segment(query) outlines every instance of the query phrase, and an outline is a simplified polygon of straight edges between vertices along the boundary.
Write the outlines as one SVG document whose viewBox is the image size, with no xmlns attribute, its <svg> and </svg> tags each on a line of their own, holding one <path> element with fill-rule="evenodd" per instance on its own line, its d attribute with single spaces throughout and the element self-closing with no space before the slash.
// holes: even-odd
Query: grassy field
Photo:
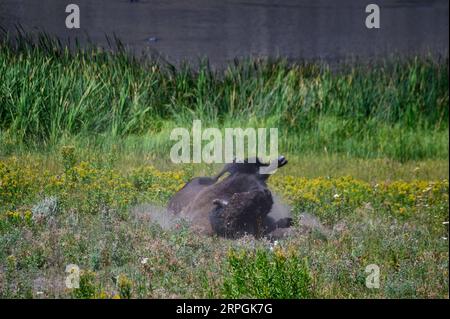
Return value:
<svg viewBox="0 0 450 319">
<path fill-rule="evenodd" d="M 448 59 L 414 58 L 401 59 L 393 58 L 367 65 L 342 65 L 337 71 L 318 64 L 301 63 L 292 65 L 282 61 L 245 61 L 231 65 L 226 70 L 212 71 L 205 62 L 195 69 L 186 64 L 177 68 L 167 63 L 153 60 L 142 61 L 131 57 L 122 49 L 116 55 L 97 49 L 70 52 L 55 41 L 42 35 L 35 44 L 23 34 L 14 45 L 3 44 L 0 48 L 0 93 L 2 105 L 0 113 L 1 144 L 3 153 L 22 144 L 39 149 L 66 144 L 68 140 L 75 139 L 80 143 L 105 147 L 120 143 L 135 151 L 168 154 L 173 142 L 168 139 L 172 127 L 191 127 L 194 119 L 200 119 L 205 127 L 275 127 L 279 129 L 279 144 L 283 152 L 299 155 L 331 153 L 366 158 L 386 157 L 401 161 L 427 159 L 446 159 L 448 155 Z"/>
<path fill-rule="evenodd" d="M 403 59 L 394 58 L 372 65 L 346 65 L 336 70 L 317 64 L 289 64 L 283 61 L 246 61 L 230 65 L 226 70 L 214 71 L 205 63 L 197 69 L 186 66 L 176 68 L 165 62 L 132 58 L 122 51 L 116 54 L 101 50 L 69 51 L 44 35 L 36 45 L 23 34 L 14 45 L 4 42 L 0 43 L 0 298 L 175 298 L 179 297 L 340 298 L 448 298 L 448 197 L 448 59 L 440 60 L 423 57 Z M 169 158 L 171 128 L 180 126 L 190 128 L 193 119 L 201 119 L 206 127 L 279 127 L 280 151 L 286 155 L 290 163 L 270 178 L 270 187 L 291 210 L 295 223 L 292 236 L 276 243 L 247 237 L 234 241 L 193 234 L 186 222 L 169 220 L 163 209 L 170 197 L 193 176 L 213 174 L 220 168 L 216 165 L 194 164 L 174 165 Z M 70 289 L 65 286 L 66 266 L 76 264 L 81 270 L 80 289 Z M 376 264 L 380 270 L 380 288 L 366 288 L 366 266 Z M 302 213 L 313 214 L 323 226 L 307 229 L 299 222 Z"/>
</svg>

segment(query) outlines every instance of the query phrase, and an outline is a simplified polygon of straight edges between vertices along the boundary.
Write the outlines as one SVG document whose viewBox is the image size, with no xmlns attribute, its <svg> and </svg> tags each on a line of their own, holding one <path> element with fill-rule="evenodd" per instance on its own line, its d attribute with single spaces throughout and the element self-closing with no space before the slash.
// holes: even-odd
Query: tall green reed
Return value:
<svg viewBox="0 0 450 319">
<path fill-rule="evenodd" d="M 191 127 L 193 119 L 201 119 L 204 126 L 227 127 L 279 127 L 280 146 L 285 152 L 300 153 L 341 153 L 361 157 L 390 157 L 403 160 L 437 157 L 442 158 L 448 157 L 448 57 L 438 60 L 428 57 L 398 58 L 393 57 L 373 64 L 348 64 L 334 70 L 323 64 L 301 62 L 289 63 L 283 60 L 250 59 L 232 62 L 225 69 L 213 70 L 205 59 L 195 66 L 185 63 L 175 66 L 157 59 L 141 59 L 127 53 L 120 41 L 116 39 L 111 40 L 114 51 L 89 46 L 82 49 L 76 42 L 68 45 L 43 33 L 33 37 L 19 30 L 17 38 L 5 36 L 0 45 L 0 142 L 7 139 L 19 144 L 39 146 L 53 146 L 73 137 L 94 140 L 107 137 L 122 138 L 133 136 L 148 136 L 156 138 L 153 151 L 157 152 L 166 151 L 170 144 L 169 133 L 174 126 Z"/>
</svg>

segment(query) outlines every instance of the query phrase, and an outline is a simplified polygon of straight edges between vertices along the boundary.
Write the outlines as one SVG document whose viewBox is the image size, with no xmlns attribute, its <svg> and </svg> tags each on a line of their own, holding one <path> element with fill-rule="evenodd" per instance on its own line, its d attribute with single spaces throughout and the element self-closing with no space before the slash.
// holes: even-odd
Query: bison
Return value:
<svg viewBox="0 0 450 319">
<path fill-rule="evenodd" d="M 191 221 L 194 228 L 201 233 L 208 235 L 217 235 L 229 238 L 237 238 L 249 233 L 257 238 L 265 236 L 271 237 L 273 231 L 291 226 L 292 218 L 282 218 L 276 221 L 268 215 L 272 208 L 274 202 L 270 191 L 267 185 L 267 180 L 270 175 L 259 172 L 261 167 L 268 167 L 270 163 L 263 163 L 257 158 L 247 159 L 242 162 L 235 161 L 226 165 L 216 177 L 201 177 L 195 178 L 186 184 L 170 201 L 168 207 L 169 212 Z M 276 167 L 280 168 L 288 163 L 284 156 L 279 156 Z M 228 172 L 228 177 L 220 178 Z"/>
</svg>

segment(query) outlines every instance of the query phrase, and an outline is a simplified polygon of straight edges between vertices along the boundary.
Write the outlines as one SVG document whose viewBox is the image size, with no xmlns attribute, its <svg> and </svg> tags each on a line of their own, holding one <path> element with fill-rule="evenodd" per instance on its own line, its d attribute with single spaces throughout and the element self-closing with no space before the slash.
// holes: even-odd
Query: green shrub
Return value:
<svg viewBox="0 0 450 319">
<path fill-rule="evenodd" d="M 126 275 L 120 274 L 117 280 L 117 284 L 119 291 L 119 295 L 121 299 L 130 299 L 132 295 L 132 289 L 133 283 Z"/>
<path fill-rule="evenodd" d="M 80 273 L 79 284 L 79 288 L 74 288 L 73 293 L 74 298 L 81 299 L 88 299 L 95 298 L 96 296 L 97 288 L 95 282 L 95 273 L 94 273 L 90 271 L 83 271 Z"/>
<path fill-rule="evenodd" d="M 280 248 L 275 248 L 273 252 L 266 250 L 258 250 L 250 252 L 245 250 L 239 251 L 230 250 L 228 257 L 228 277 L 224 280 L 223 291 L 225 298 L 279 298 L 283 299 L 292 298 L 311 298 L 313 295 L 310 275 L 306 258 L 302 259 L 293 250 L 287 251 Z"/>
</svg>

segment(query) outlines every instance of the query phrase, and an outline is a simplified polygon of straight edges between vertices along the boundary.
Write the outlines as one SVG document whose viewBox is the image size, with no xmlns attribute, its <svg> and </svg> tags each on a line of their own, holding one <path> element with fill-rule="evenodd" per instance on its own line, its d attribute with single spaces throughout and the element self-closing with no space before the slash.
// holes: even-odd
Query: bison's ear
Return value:
<svg viewBox="0 0 450 319">
<path fill-rule="evenodd" d="M 214 199 L 213 201 L 213 205 L 214 204 L 218 206 L 223 208 L 227 206 L 228 205 L 228 201 L 221 199 Z"/>
</svg>

